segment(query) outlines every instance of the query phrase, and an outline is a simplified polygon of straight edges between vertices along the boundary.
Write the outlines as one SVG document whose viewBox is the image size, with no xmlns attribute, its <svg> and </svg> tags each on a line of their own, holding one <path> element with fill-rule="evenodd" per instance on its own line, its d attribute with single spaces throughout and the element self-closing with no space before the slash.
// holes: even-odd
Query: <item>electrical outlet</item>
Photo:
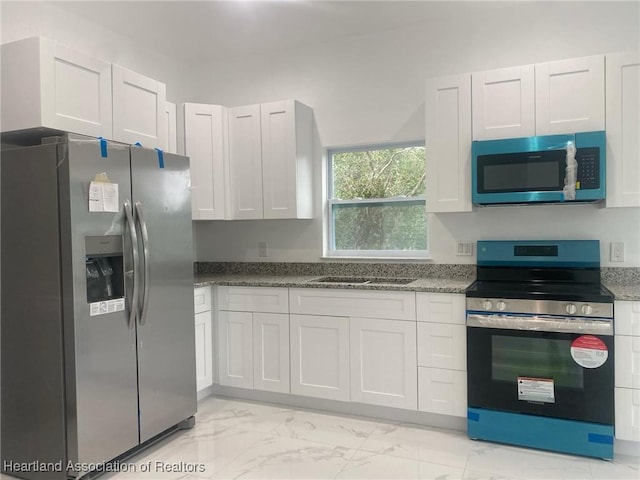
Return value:
<svg viewBox="0 0 640 480">
<path fill-rule="evenodd" d="M 610 260 L 613 262 L 624 262 L 624 242 L 611 242 Z"/>
<path fill-rule="evenodd" d="M 261 257 L 266 257 L 268 256 L 268 252 L 267 243 L 266 241 L 260 241 L 262 242 L 258 242 L 258 256 Z"/>
<path fill-rule="evenodd" d="M 457 241 L 456 244 L 456 256 L 471 256 L 473 253 L 473 242 L 469 241 Z"/>
</svg>

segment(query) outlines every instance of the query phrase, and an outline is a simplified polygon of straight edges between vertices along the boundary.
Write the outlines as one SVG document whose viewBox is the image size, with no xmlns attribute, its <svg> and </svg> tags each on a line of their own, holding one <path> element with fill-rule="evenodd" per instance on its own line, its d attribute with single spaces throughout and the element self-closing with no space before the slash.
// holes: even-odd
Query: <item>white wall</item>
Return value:
<svg viewBox="0 0 640 480">
<path fill-rule="evenodd" d="M 640 41 L 640 4 L 636 2 L 500 2 L 484 14 L 415 25 L 409 28 L 381 32 L 347 39 L 282 51 L 272 55 L 231 59 L 201 68 L 198 94 L 202 101 L 232 106 L 295 98 L 313 107 L 321 146 L 326 147 L 424 138 L 424 80 L 429 77 L 467 72 L 638 48 Z M 432 256 L 437 263 L 475 263 L 475 257 L 455 257 L 454 239 L 470 240 L 515 238 L 540 239 L 600 239 L 603 248 L 602 265 L 623 266 L 640 266 L 640 208 L 604 209 L 593 206 L 556 206 L 502 207 L 479 209 L 471 213 L 431 215 L 429 240 Z M 322 203 L 321 164 L 316 165 L 316 219 L 307 221 L 197 222 L 196 227 L 197 259 L 203 261 L 318 261 L 322 254 Z M 626 262 L 613 264 L 609 262 L 608 247 L 610 241 L 625 241 Z M 257 257 L 257 241 L 268 242 L 270 256 L 264 260 Z"/>
<path fill-rule="evenodd" d="M 136 31 L 129 37 L 122 36 L 55 4 L 38 1 L 0 1 L 0 44 L 34 36 L 42 36 L 59 41 L 68 46 L 109 62 L 118 64 L 167 84 L 167 100 L 175 102 L 192 101 L 194 73 L 191 67 L 176 59 L 170 58 L 161 53 L 141 47 L 135 40 Z"/>
</svg>

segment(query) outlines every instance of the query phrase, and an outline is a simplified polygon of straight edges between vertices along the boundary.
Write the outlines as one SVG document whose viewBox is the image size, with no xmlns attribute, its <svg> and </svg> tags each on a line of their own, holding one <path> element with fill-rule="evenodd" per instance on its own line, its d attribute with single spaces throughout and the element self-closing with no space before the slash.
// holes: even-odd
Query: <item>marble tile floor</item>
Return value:
<svg viewBox="0 0 640 480">
<path fill-rule="evenodd" d="M 618 454 L 613 462 L 469 440 L 464 432 L 323 413 L 230 399 L 210 397 L 200 402 L 195 428 L 176 433 L 130 459 L 125 464 L 130 470 L 102 475 L 99 480 L 301 479 L 468 479 L 488 480 L 565 479 L 640 480 L 640 461 L 638 457 Z"/>
</svg>

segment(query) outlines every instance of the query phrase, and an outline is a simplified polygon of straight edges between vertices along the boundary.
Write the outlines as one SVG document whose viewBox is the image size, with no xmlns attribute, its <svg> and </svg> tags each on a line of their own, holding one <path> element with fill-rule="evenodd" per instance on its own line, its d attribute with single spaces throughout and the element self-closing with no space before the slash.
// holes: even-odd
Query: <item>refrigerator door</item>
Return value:
<svg viewBox="0 0 640 480">
<path fill-rule="evenodd" d="M 123 209 L 124 202 L 131 199 L 129 146 L 68 134 L 69 141 L 61 145 L 66 151 L 57 170 L 60 189 L 60 220 L 63 291 L 63 324 L 65 347 L 65 366 L 68 456 L 71 462 L 94 463 L 110 460 L 139 444 L 135 327 L 130 321 L 128 303 L 132 289 L 131 276 L 123 273 L 132 270 L 132 247 Z M 117 212 L 89 211 L 89 193 L 91 182 L 100 173 L 106 174 L 101 178 L 118 187 Z M 108 276 L 103 292 L 90 292 L 90 282 L 98 277 L 103 283 Z M 121 298 L 108 302 L 95 302 L 95 295 L 107 298 Z M 90 263 L 87 257 L 96 254 Z M 123 303 L 122 296 L 128 297 Z"/>
<path fill-rule="evenodd" d="M 145 441 L 196 413 L 195 333 L 193 299 L 193 254 L 189 162 L 188 158 L 148 149 L 131 147 L 131 159 L 133 200 L 136 207 L 139 234 L 142 270 L 147 275 L 141 289 L 141 315 L 138 322 L 138 358 L 140 417 L 140 441 Z"/>
</svg>

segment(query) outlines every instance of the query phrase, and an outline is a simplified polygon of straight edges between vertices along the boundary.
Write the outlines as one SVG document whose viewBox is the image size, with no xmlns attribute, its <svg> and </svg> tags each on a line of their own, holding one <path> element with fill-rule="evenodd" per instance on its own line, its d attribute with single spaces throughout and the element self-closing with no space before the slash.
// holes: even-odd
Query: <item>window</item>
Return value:
<svg viewBox="0 0 640 480">
<path fill-rule="evenodd" d="M 412 144 L 372 146 L 355 149 L 336 149 L 328 151 L 328 207 L 329 213 L 328 244 L 328 255 L 335 256 L 396 257 L 425 257 L 427 252 L 427 221 L 425 205 L 425 149 L 423 144 Z"/>
</svg>

